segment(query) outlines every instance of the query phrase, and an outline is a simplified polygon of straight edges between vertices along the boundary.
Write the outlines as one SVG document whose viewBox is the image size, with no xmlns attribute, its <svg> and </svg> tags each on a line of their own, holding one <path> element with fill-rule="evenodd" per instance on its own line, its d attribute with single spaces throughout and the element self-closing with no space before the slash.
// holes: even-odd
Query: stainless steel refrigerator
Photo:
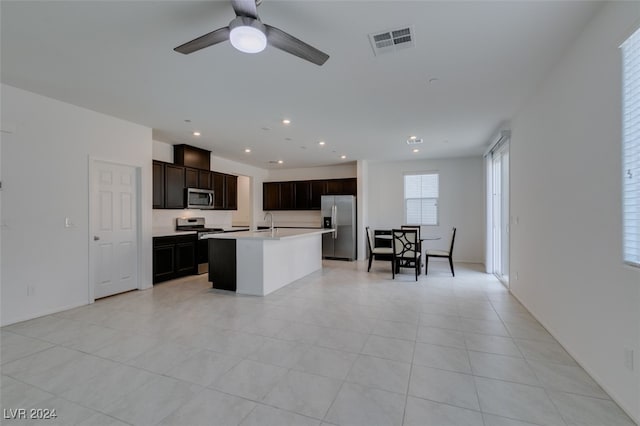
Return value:
<svg viewBox="0 0 640 426">
<path fill-rule="evenodd" d="M 347 259 L 351 261 L 356 259 L 356 198 L 352 195 L 334 195 L 336 196 L 324 195 L 321 200 L 321 211 L 323 227 L 326 229 L 334 229 L 335 232 L 323 234 L 323 257 L 330 258 Z"/>
</svg>

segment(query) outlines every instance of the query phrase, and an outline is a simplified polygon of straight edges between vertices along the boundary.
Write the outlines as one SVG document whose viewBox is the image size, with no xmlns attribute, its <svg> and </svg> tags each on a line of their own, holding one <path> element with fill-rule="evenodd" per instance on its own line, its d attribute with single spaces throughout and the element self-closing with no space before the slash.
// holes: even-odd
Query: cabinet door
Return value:
<svg viewBox="0 0 640 426">
<path fill-rule="evenodd" d="M 165 192 L 164 169 L 164 163 L 153 161 L 153 209 L 161 209 L 165 207 Z"/>
<path fill-rule="evenodd" d="M 197 240 L 195 236 L 191 237 L 178 237 L 175 250 L 176 257 L 175 259 L 176 271 L 176 277 L 194 274 L 197 272 L 196 257 L 196 246 Z"/>
<path fill-rule="evenodd" d="M 225 208 L 228 210 L 237 210 L 237 176 L 229 175 L 225 175 Z"/>
<path fill-rule="evenodd" d="M 276 210 L 280 209 L 280 184 L 276 182 L 264 182 L 263 185 L 263 210 Z"/>
<path fill-rule="evenodd" d="M 188 188 L 199 188 L 199 184 L 198 180 L 199 176 L 199 172 L 197 169 L 189 168 L 185 168 L 185 187 Z"/>
<path fill-rule="evenodd" d="M 165 208 L 172 209 L 180 209 L 184 208 L 185 171 L 184 167 L 167 164 L 165 166 Z"/>
<path fill-rule="evenodd" d="M 295 210 L 295 189 L 294 182 L 281 182 L 280 185 L 280 209 L 285 210 Z"/>
<path fill-rule="evenodd" d="M 343 189 L 343 194 L 346 195 L 352 195 L 356 196 L 357 194 L 357 178 L 350 178 L 348 179 L 343 179 L 343 185 L 342 183 Z"/>
<path fill-rule="evenodd" d="M 161 282 L 175 277 L 175 241 L 173 237 L 159 237 L 157 238 L 153 238 L 153 284 Z"/>
<path fill-rule="evenodd" d="M 311 181 L 294 181 L 294 187 L 295 209 L 304 210 L 310 209 L 311 201 Z"/>
<path fill-rule="evenodd" d="M 212 172 L 213 187 L 214 193 L 214 209 L 224 209 L 224 185 L 225 177 L 222 173 Z"/>
<path fill-rule="evenodd" d="M 345 179 L 335 179 L 327 180 L 327 195 L 356 195 L 357 189 L 357 182 L 356 178 L 349 178 Z"/>
<path fill-rule="evenodd" d="M 310 182 L 310 192 L 311 190 L 310 199 L 310 209 L 315 210 L 321 210 L 321 199 L 322 195 L 327 195 L 327 181 L 323 180 L 314 180 Z"/>
<path fill-rule="evenodd" d="M 198 173 L 198 188 L 203 189 L 213 189 L 212 179 L 212 175 L 210 171 L 203 170 L 199 170 Z"/>
</svg>

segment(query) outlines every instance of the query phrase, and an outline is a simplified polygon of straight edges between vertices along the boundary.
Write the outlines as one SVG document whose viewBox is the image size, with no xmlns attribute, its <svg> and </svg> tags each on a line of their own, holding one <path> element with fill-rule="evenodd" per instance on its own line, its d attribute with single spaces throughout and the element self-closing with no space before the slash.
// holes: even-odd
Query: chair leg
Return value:
<svg viewBox="0 0 640 426">
<path fill-rule="evenodd" d="M 396 265 L 395 264 L 395 260 L 392 259 L 392 279 L 395 279 L 395 269 Z"/>
<path fill-rule="evenodd" d="M 429 257 L 427 256 L 425 256 L 425 277 L 428 273 L 428 261 Z"/>
<path fill-rule="evenodd" d="M 371 267 L 373 258 L 373 254 L 370 254 L 369 258 L 368 267 L 368 272 L 369 272 Z"/>
<path fill-rule="evenodd" d="M 449 262 L 453 278 L 454 276 L 455 278 L 454 268 L 452 258 L 453 257 L 449 256 Z"/>
</svg>

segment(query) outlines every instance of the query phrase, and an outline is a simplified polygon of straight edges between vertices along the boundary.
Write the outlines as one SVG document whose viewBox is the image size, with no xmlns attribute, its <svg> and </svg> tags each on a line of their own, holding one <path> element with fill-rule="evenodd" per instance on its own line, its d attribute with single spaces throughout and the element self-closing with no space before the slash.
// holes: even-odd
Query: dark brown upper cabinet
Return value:
<svg viewBox="0 0 640 426">
<path fill-rule="evenodd" d="M 335 179 L 327 180 L 327 186 L 326 195 L 356 195 L 357 191 L 357 179 L 353 178 L 348 178 L 346 179 Z"/>
<path fill-rule="evenodd" d="M 293 183 L 294 187 L 295 201 L 294 205 L 296 210 L 307 210 L 311 209 L 311 181 L 297 181 Z"/>
<path fill-rule="evenodd" d="M 165 208 L 170 209 L 180 209 L 184 208 L 185 170 L 185 168 L 181 166 L 177 166 L 170 164 L 165 164 Z"/>
<path fill-rule="evenodd" d="M 174 145 L 174 162 L 176 165 L 180 165 L 197 169 L 210 170 L 210 151 L 184 144 Z"/>
<path fill-rule="evenodd" d="M 225 210 L 237 210 L 237 176 L 231 175 L 225 175 Z"/>
<path fill-rule="evenodd" d="M 356 195 L 357 191 L 357 178 L 348 178 L 346 179 L 315 180 L 284 182 L 265 182 L 263 185 L 263 210 L 319 210 L 321 207 L 321 199 L 322 195 Z"/>
<path fill-rule="evenodd" d="M 267 182 L 263 184 L 263 210 L 280 210 L 280 184 L 277 182 Z"/>
<path fill-rule="evenodd" d="M 203 189 L 213 189 L 212 177 L 212 173 L 210 171 L 204 170 L 198 170 L 198 188 Z"/>
<path fill-rule="evenodd" d="M 189 168 L 185 168 L 185 188 L 200 188 L 199 183 L 199 172 L 197 169 Z"/>
<path fill-rule="evenodd" d="M 164 167 L 164 163 L 153 160 L 153 209 L 160 209 L 165 207 L 165 198 Z"/>
<path fill-rule="evenodd" d="M 214 209 L 237 210 L 237 176 L 204 170 L 153 160 L 153 209 L 185 209 L 185 188 L 193 188 L 214 190 Z"/>
</svg>

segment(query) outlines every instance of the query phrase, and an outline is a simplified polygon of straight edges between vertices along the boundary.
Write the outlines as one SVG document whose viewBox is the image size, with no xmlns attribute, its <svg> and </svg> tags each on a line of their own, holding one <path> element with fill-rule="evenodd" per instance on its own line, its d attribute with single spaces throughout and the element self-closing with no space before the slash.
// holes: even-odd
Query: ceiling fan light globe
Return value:
<svg viewBox="0 0 640 426">
<path fill-rule="evenodd" d="M 265 33 L 258 28 L 252 26 L 240 25 L 231 29 L 229 39 L 233 47 L 242 52 L 247 53 L 258 53 L 266 49 L 267 41 Z"/>
</svg>

